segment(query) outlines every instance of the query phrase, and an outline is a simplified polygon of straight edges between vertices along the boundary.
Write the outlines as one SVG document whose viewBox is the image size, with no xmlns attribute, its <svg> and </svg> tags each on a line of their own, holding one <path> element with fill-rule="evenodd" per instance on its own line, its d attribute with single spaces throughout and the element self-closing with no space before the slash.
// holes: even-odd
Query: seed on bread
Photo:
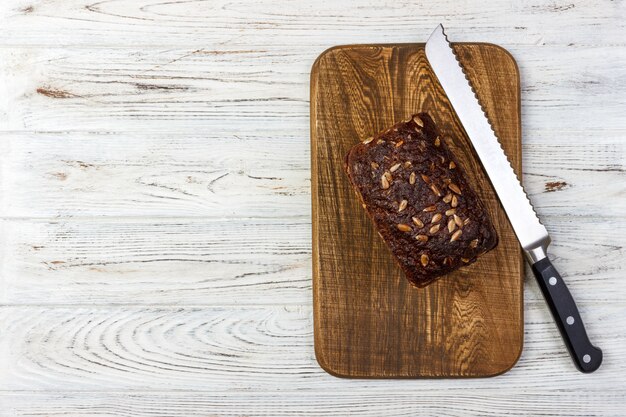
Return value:
<svg viewBox="0 0 626 417">
<path fill-rule="evenodd" d="M 439 198 L 442 195 L 439 189 L 435 184 L 431 184 L 430 188 L 434 194 L 438 196 Z"/>
<path fill-rule="evenodd" d="M 458 186 L 454 183 L 449 183 L 448 186 L 448 188 L 452 190 L 454 192 L 459 195 L 461 195 L 461 191 Z"/>
<path fill-rule="evenodd" d="M 451 207 L 456 208 L 458 205 L 458 199 L 456 195 L 453 195 L 450 203 L 451 205 Z"/>
<path fill-rule="evenodd" d="M 409 177 L 409 184 L 414 185 L 416 181 L 416 176 L 415 172 L 412 172 Z"/>
<path fill-rule="evenodd" d="M 453 217 L 455 222 L 457 226 L 461 227 L 463 226 L 463 222 L 461 218 L 458 215 L 454 214 Z"/>
<path fill-rule="evenodd" d="M 420 228 L 421 228 L 425 225 L 424 224 L 420 219 L 416 217 L 412 217 L 412 220 L 415 225 Z"/>
<path fill-rule="evenodd" d="M 456 168 L 456 165 L 454 161 L 451 161 L 449 164 L 449 169 L 451 170 Z"/>
<path fill-rule="evenodd" d="M 452 234 L 450 241 L 451 242 L 453 242 L 459 239 L 462 234 L 462 230 L 458 229 L 460 230 L 458 230 Z"/>
<path fill-rule="evenodd" d="M 407 205 L 408 205 L 408 201 L 405 199 L 399 203 L 399 207 L 398 211 L 401 212 L 406 209 Z"/>
<path fill-rule="evenodd" d="M 362 141 L 363 144 L 367 144 L 373 141 L 374 137 L 372 136 L 370 136 L 370 137 Z"/>
<path fill-rule="evenodd" d="M 408 232 L 412 231 L 411 227 L 407 224 L 399 223 L 401 224 L 397 224 L 398 231 L 399 230 L 403 232 Z"/>
<path fill-rule="evenodd" d="M 454 219 L 450 218 L 447 224 L 448 232 L 451 233 L 456 229 L 456 224 L 454 221 Z"/>
<path fill-rule="evenodd" d="M 439 222 L 442 218 L 442 215 L 439 213 L 437 213 L 432 217 L 431 222 L 431 223 L 435 223 Z"/>
<path fill-rule="evenodd" d="M 445 213 L 446 216 L 450 216 L 454 214 L 456 211 L 456 209 L 452 208 L 454 209 L 448 209 Z"/>
<path fill-rule="evenodd" d="M 420 127 L 424 127 L 424 123 L 420 117 L 416 115 L 414 116 L 413 117 L 413 121 Z"/>
<path fill-rule="evenodd" d="M 429 232 L 431 235 L 436 233 L 438 232 L 440 228 L 440 224 L 437 224 L 433 226 L 429 229 Z"/>
<path fill-rule="evenodd" d="M 421 265 L 424 267 L 426 267 L 427 266 L 429 262 L 429 258 L 428 255 L 424 254 L 422 254 L 420 258 Z"/>
<path fill-rule="evenodd" d="M 388 189 L 390 186 L 389 180 L 387 179 L 386 175 L 383 175 L 381 178 L 381 185 L 382 189 Z"/>
<path fill-rule="evenodd" d="M 401 165 L 400 163 L 397 163 L 393 165 L 389 170 L 389 171 L 393 173 L 394 172 L 398 169 L 399 169 Z"/>
<path fill-rule="evenodd" d="M 432 212 L 436 210 L 436 206 L 434 205 L 430 205 L 432 206 L 425 207 L 423 210 L 423 212 Z"/>
<path fill-rule="evenodd" d="M 415 236 L 415 239 L 423 243 L 427 242 L 428 240 L 428 236 L 421 234 L 419 234 Z"/>
</svg>

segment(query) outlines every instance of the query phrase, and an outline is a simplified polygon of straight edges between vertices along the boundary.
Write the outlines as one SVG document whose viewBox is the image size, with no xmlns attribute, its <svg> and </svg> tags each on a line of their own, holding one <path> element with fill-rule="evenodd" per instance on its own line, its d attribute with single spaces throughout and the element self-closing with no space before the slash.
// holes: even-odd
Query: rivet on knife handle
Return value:
<svg viewBox="0 0 626 417">
<path fill-rule="evenodd" d="M 500 144 L 475 91 L 472 86 L 446 37 L 443 27 L 439 25 L 428 39 L 425 48 L 427 58 L 465 130 L 501 202 L 525 254 L 527 260 L 532 267 L 544 295 L 574 362 L 581 372 L 592 372 L 598 368 L 602 361 L 602 351 L 591 345 L 574 301 L 564 282 L 547 257 L 547 250 L 550 240 L 547 230 L 539 220 L 531 203 Z"/>
</svg>

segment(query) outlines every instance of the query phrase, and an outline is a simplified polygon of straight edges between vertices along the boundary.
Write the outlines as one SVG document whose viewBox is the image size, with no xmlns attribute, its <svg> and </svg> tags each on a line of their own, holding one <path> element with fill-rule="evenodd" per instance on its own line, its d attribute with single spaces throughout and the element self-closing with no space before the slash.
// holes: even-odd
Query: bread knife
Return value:
<svg viewBox="0 0 626 417">
<path fill-rule="evenodd" d="M 491 182 L 516 234 L 527 260 L 530 265 L 575 365 L 581 372 L 589 373 L 598 369 L 601 364 L 603 356 L 601 350 L 591 344 L 574 300 L 565 283 L 547 256 L 547 249 L 551 240 L 545 227 L 539 220 L 531 203 L 500 144 L 500 143 L 474 90 L 445 34 L 443 26 L 439 24 L 426 43 L 425 50 L 427 58 L 465 130 Z"/>
</svg>

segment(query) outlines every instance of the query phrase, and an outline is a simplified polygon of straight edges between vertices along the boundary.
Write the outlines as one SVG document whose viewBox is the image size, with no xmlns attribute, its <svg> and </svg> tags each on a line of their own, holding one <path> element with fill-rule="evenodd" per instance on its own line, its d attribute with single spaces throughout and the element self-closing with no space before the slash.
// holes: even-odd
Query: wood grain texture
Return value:
<svg viewBox="0 0 626 417">
<path fill-rule="evenodd" d="M 523 340 L 522 257 L 515 235 L 446 96 L 427 63 L 422 44 L 397 46 L 355 45 L 332 48 L 320 56 L 311 71 L 311 131 L 313 226 L 313 265 L 316 355 L 321 366 L 332 374 L 347 377 L 453 377 L 492 376 L 509 370 L 520 356 Z M 499 245 L 473 265 L 459 270 L 423 289 L 412 288 L 361 208 L 344 171 L 344 156 L 355 143 L 421 110 L 431 115 L 474 189 L 485 204 L 499 236 Z M 515 62 L 506 51 L 494 45 L 462 44 L 454 46 L 488 113 L 493 116 L 492 123 L 515 169 L 521 171 L 521 150 L 519 76 Z"/>
<path fill-rule="evenodd" d="M 464 2 L 461 8 L 456 0 L 418 3 L 408 0 L 399 0 L 381 7 L 381 3 L 373 0 L 345 0 L 314 6 L 303 0 L 263 0 L 252 3 L 243 0 L 206 2 L 202 1 L 166 2 L 155 0 L 110 0 L 106 1 L 88 0 L 14 0 L 1 3 L 0 24 L 4 29 L 0 35 L 3 44 L 69 46 L 132 45 L 140 49 L 148 45 L 182 45 L 200 48 L 210 45 L 239 45 L 253 43 L 269 45 L 320 45 L 386 42 L 413 42 L 417 33 L 427 37 L 436 22 L 442 21 L 450 28 L 472 28 L 469 32 L 455 30 L 460 41 L 497 38 L 493 42 L 533 46 L 545 44 L 625 45 L 622 35 L 625 29 L 624 16 L 626 8 L 622 1 L 599 0 L 565 3 L 541 0 L 518 2 Z"/>
<path fill-rule="evenodd" d="M 0 4 L 0 314 L 1 369 L 0 416 L 175 416 L 362 415 L 621 416 L 626 397 L 624 374 L 624 247 L 626 199 L 624 114 L 626 79 L 626 2 L 606 0 L 555 2 L 551 0 L 458 2 L 454 0 L 432 2 L 353 0 L 318 3 L 302 0 L 221 1 L 99 0 L 4 0 Z M 504 375 L 493 379 L 408 381 L 338 380 L 322 371 L 314 360 L 311 302 L 311 249 L 309 149 L 309 76 L 313 60 L 333 44 L 423 42 L 438 22 L 443 22 L 457 41 L 484 41 L 502 45 L 515 56 L 521 71 L 524 184 L 553 238 L 552 256 L 576 297 L 592 339 L 604 350 L 606 360 L 598 374 L 582 376 L 574 370 L 532 276 L 525 283 L 525 347 L 518 365 Z M 189 323 L 198 324 L 198 332 L 187 331 Z"/>
<path fill-rule="evenodd" d="M 390 416 L 404 417 L 425 416 L 439 417 L 443 416 L 462 417 L 473 415 L 498 417 L 527 416 L 531 410 L 533 416 L 557 416 L 562 415 L 570 417 L 607 416 L 621 417 L 625 398 L 620 392 L 588 389 L 589 397 L 582 397 L 573 391 L 546 394 L 543 390 L 526 389 L 522 392 L 502 388 L 496 389 L 474 388 L 470 390 L 462 388 L 447 388 L 443 394 L 434 391 L 420 392 L 419 398 L 413 393 L 396 392 L 367 388 L 367 395 L 350 392 L 321 392 L 282 391 L 281 396 L 273 392 L 236 393 L 225 394 L 221 393 L 168 392 L 156 393 L 137 392 L 127 393 L 118 392 L 106 393 L 60 393 L 19 392 L 0 397 L 0 403 L 9 415 L 40 417 L 43 413 L 71 417 L 93 416 L 100 417 L 110 416 L 133 417 L 140 416 L 204 417 L 208 415 L 243 416 L 273 416 L 277 417 L 343 415 L 371 417 Z"/>
<path fill-rule="evenodd" d="M 581 315 L 594 318 L 590 336 L 604 349 L 606 366 L 586 379 L 576 372 L 544 303 L 532 303 L 526 306 L 525 347 L 520 364 L 501 377 L 476 380 L 448 379 L 401 381 L 375 380 L 347 380 L 330 376 L 318 366 L 314 354 L 312 306 L 275 306 L 255 307 L 237 306 L 207 307 L 63 306 L 55 307 L 21 306 L 0 308 L 0 331 L 12 337 L 0 337 L 0 391 L 53 392 L 96 392 L 119 391 L 191 391 L 221 393 L 226 396 L 241 393 L 267 392 L 282 396 L 277 387 L 288 393 L 358 393 L 366 397 L 369 393 L 379 391 L 390 398 L 407 389 L 418 403 L 422 397 L 445 395 L 450 400 L 463 390 L 479 388 L 485 393 L 505 389 L 520 392 L 531 390 L 554 394 L 561 391 L 558 387 L 568 387 L 568 391 L 591 396 L 602 388 L 607 392 L 623 393 L 623 375 L 626 365 L 621 359 L 626 353 L 626 334 L 622 321 L 626 308 L 623 303 L 599 303 L 589 307 L 582 306 Z"/>
<path fill-rule="evenodd" d="M 81 131 L 162 133 L 235 132 L 253 128 L 264 131 L 289 127 L 292 132 L 306 137 L 309 117 L 309 74 L 312 63 L 323 50 L 339 41 L 330 37 L 331 42 L 316 46 L 251 44 L 247 45 L 213 44 L 199 48 L 179 47 L 119 48 L 0 47 L 0 68 L 7 82 L 1 84 L 0 112 L 6 113 L 0 120 L 0 129 L 22 131 Z M 519 62 L 522 78 L 523 131 L 530 133 L 529 129 L 551 130 L 556 139 L 578 129 L 594 136 L 608 129 L 624 129 L 620 117 L 626 100 L 614 91 L 626 87 L 620 68 L 626 67 L 626 46 L 561 46 L 539 45 L 532 48 L 505 43 L 515 57 L 524 56 Z M 422 33 L 411 27 L 413 35 L 403 40 L 411 43 L 423 39 L 433 30 L 431 24 Z M 472 40 L 499 40 L 493 36 L 485 38 L 475 33 Z M 595 57 L 611 56 L 610 62 Z"/>
<path fill-rule="evenodd" d="M 223 126 L 203 133 L 77 132 L 12 132 L 1 135 L 3 150 L 0 155 L 0 217 L 50 218 L 55 217 L 120 217 L 269 218 L 310 218 L 310 157 L 308 133 L 302 129 L 270 124 L 262 127 L 244 120 L 234 132 Z M 523 151 L 526 156 L 523 171 L 525 187 L 540 215 L 615 218 L 626 215 L 626 174 L 623 169 L 626 149 L 622 131 L 592 130 L 559 132 L 536 130 L 524 133 Z M 550 192 L 547 183 L 565 183 Z M 607 198 L 616 204 L 602 204 Z"/>
<path fill-rule="evenodd" d="M 52 220 L 33 220 L 15 219 L 0 221 L 0 303 L 6 305 L 194 305 L 201 306 L 230 305 L 305 305 L 311 302 L 311 223 L 307 218 L 263 219 L 208 219 L 204 218 L 170 219 L 107 218 L 63 218 Z M 558 264 L 564 266 L 564 276 L 579 305 L 623 301 L 623 294 L 616 290 L 623 282 L 622 263 L 625 252 L 623 246 L 624 226 L 615 226 L 612 218 L 561 217 L 543 216 L 555 242 L 551 246 L 551 255 Z M 528 302 L 544 302 L 529 272 L 524 298 Z M 580 262 L 589 258 L 597 262 Z"/>
</svg>

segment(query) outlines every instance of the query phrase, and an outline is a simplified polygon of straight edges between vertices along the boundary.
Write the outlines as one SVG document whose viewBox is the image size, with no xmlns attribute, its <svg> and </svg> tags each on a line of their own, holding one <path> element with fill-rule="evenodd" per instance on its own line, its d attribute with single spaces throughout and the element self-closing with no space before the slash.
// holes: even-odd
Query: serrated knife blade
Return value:
<svg viewBox="0 0 626 417">
<path fill-rule="evenodd" d="M 531 203 L 500 144 L 477 95 L 471 85 L 445 34 L 443 26 L 439 25 L 430 36 L 425 47 L 426 56 L 467 134 L 498 196 L 521 245 L 527 260 L 531 266 L 575 364 L 583 372 L 594 372 L 602 363 L 602 351 L 590 343 L 574 300 L 562 279 L 547 257 L 547 250 L 550 240 L 547 230 L 540 222 Z"/>
</svg>

